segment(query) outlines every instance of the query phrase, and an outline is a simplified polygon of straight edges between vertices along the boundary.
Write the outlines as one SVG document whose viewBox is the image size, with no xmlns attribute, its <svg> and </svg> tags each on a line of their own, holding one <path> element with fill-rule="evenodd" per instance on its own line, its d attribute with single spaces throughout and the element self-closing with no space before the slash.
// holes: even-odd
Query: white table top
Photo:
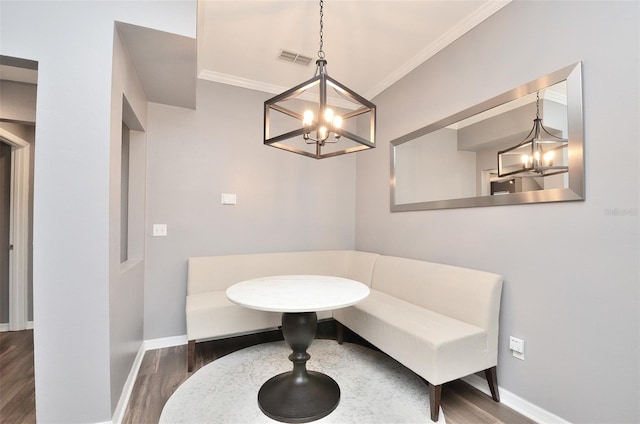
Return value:
<svg viewBox="0 0 640 424">
<path fill-rule="evenodd" d="M 227 299 L 239 305 L 253 309 L 276 312 L 310 312 L 336 309 L 353 305 L 366 298 L 369 294 L 369 288 L 365 284 L 352 280 L 338 277 L 314 275 L 286 275 L 260 278 L 244 281 L 233 285 L 226 290 Z"/>
</svg>

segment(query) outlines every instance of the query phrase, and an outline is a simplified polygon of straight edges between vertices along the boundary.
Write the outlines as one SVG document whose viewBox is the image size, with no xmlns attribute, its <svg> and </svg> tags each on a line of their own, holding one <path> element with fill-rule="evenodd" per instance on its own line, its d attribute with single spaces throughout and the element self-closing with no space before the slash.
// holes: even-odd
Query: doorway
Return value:
<svg viewBox="0 0 640 424">
<path fill-rule="evenodd" d="M 29 296 L 29 284 L 31 248 L 30 237 L 31 231 L 30 218 L 32 209 L 30 200 L 31 188 L 31 145 L 25 140 L 6 130 L 0 126 L 0 141 L 2 155 L 0 165 L 2 196 L 2 217 L 0 221 L 3 227 L 0 231 L 0 260 L 5 261 L 7 266 L 3 267 L 2 278 L 2 288 L 0 292 L 1 313 L 0 318 L 8 317 L 8 321 L 2 320 L 3 329 L 12 331 L 25 330 L 28 326 Z"/>
<path fill-rule="evenodd" d="M 9 260 L 10 238 L 10 201 L 11 179 L 11 146 L 0 142 L 0 323 L 9 323 Z"/>
<path fill-rule="evenodd" d="M 33 328 L 32 293 L 32 260 L 33 156 L 35 137 L 36 100 L 38 66 L 37 62 L 29 60 L 0 55 L 0 145 L 0 331 L 15 331 Z"/>
</svg>

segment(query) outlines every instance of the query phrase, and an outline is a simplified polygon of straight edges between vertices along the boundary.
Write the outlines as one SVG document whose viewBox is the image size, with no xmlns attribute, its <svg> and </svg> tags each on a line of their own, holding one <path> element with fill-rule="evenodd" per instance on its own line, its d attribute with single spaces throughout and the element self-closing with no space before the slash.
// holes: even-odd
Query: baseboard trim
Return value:
<svg viewBox="0 0 640 424">
<path fill-rule="evenodd" d="M 143 344 L 145 351 L 163 348 L 178 346 L 186 344 L 188 343 L 187 335 L 177 336 L 169 337 L 154 339 L 145 340 Z"/>
<path fill-rule="evenodd" d="M 112 419 L 108 424 L 121 424 L 124 418 L 129 401 L 146 351 L 163 348 L 183 345 L 187 343 L 187 335 L 145 340 L 141 344 L 124 386 L 119 400 L 114 412 Z"/>
<path fill-rule="evenodd" d="M 571 424 L 570 422 L 528 401 L 499 386 L 500 402 L 537 423 L 546 424 Z M 486 380 L 474 374 L 465 377 L 461 379 L 478 390 L 490 396 L 491 396 L 488 385 Z"/>
<path fill-rule="evenodd" d="M 0 323 L 0 332 L 4 332 L 11 331 L 10 328 L 10 324 L 8 323 Z M 25 330 L 29 330 L 34 329 L 34 322 L 32 321 L 27 321 Z"/>
<path fill-rule="evenodd" d="M 145 343 L 143 342 L 140 347 L 132 365 L 128 376 L 126 380 L 120 397 L 114 412 L 111 423 L 114 424 L 121 424 L 125 414 L 139 371 L 145 352 Z"/>
</svg>

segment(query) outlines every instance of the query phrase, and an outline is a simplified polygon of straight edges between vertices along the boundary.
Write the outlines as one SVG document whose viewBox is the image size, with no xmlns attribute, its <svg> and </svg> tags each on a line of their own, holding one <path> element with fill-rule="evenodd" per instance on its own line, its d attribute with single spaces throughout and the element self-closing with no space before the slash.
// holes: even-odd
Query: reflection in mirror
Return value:
<svg viewBox="0 0 640 424">
<path fill-rule="evenodd" d="M 541 78 L 467 110 L 392 141 L 391 211 L 400 211 L 570 200 L 579 200 L 583 198 L 582 98 L 581 92 L 580 63 Z"/>
</svg>

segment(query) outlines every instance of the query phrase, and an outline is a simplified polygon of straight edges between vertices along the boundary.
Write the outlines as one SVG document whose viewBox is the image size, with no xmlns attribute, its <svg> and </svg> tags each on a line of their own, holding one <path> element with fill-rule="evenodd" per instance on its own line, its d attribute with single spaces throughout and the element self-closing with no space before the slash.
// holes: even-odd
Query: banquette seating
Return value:
<svg viewBox="0 0 640 424">
<path fill-rule="evenodd" d="M 349 250 L 339 250 L 194 257 L 188 259 L 186 311 L 188 346 L 187 370 L 193 371 L 196 342 L 273 329 L 280 325 L 281 314 L 247 309 L 230 302 L 226 297 L 225 289 L 237 282 L 260 277 L 296 274 L 337 276 L 356 280 L 368 285 L 371 291 L 365 300 L 351 307 L 318 313 L 318 319 L 335 319 L 338 324 L 337 342 L 342 343 L 343 325 L 401 363 L 428 382 L 432 421 L 438 421 L 442 384 L 478 372 L 484 371 L 494 400 L 499 401 L 496 367 L 502 276 L 492 273 L 430 262 Z"/>
</svg>

